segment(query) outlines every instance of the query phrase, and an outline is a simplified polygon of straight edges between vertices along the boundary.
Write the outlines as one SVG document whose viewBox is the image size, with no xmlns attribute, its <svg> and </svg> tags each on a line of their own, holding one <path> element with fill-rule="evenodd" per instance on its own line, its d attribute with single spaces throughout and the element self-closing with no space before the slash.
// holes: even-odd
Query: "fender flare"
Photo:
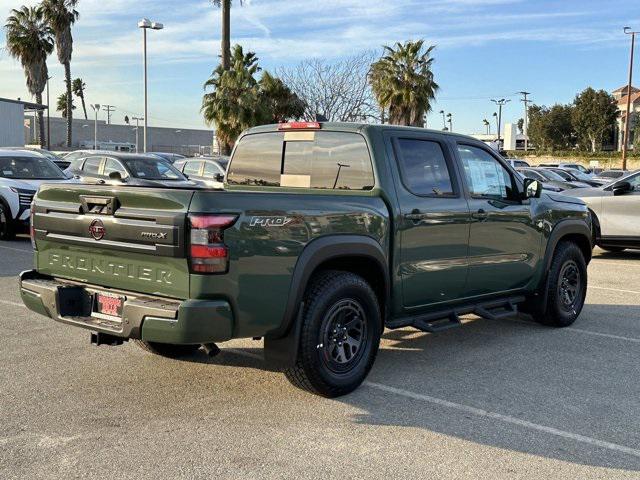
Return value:
<svg viewBox="0 0 640 480">
<path fill-rule="evenodd" d="M 572 219 L 567 219 L 559 222 L 553 229 L 547 242 L 544 258 L 544 275 L 541 279 L 537 290 L 541 301 L 539 307 L 541 311 L 545 311 L 548 299 L 548 272 L 550 268 L 556 248 L 561 239 L 567 235 L 580 235 L 586 237 L 592 250 L 593 248 L 593 233 L 588 223 L 582 220 Z M 585 259 L 588 263 L 590 259 Z"/>
<path fill-rule="evenodd" d="M 295 364 L 297 353 L 300 333 L 302 309 L 304 293 L 313 274 L 322 263 L 344 257 L 361 257 L 375 262 L 383 274 L 385 305 L 389 305 L 390 287 L 390 282 L 388 258 L 380 244 L 373 238 L 362 235 L 327 235 L 314 240 L 305 247 L 298 259 L 294 268 L 284 314 L 280 327 L 270 332 L 265 335 L 265 358 L 270 363 L 275 363 L 281 366 L 289 366 Z"/>
</svg>

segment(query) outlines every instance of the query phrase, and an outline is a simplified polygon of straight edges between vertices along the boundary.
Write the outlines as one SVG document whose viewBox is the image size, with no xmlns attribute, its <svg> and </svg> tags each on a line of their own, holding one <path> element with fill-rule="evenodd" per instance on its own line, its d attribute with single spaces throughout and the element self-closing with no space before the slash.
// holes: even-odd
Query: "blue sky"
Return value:
<svg viewBox="0 0 640 480">
<path fill-rule="evenodd" d="M 529 90 L 535 103 L 548 104 L 571 101 L 576 93 L 587 86 L 611 90 L 626 83 L 630 42 L 621 31 L 626 24 L 640 30 L 640 2 L 636 0 L 400 0 L 252 0 L 233 8 L 232 41 L 256 52 L 264 68 L 272 70 L 310 57 L 339 58 L 395 42 L 421 38 L 436 45 L 434 71 L 441 88 L 428 123 L 434 127 L 442 124 L 437 111 L 443 109 L 453 114 L 454 130 L 466 133 L 483 131 L 482 118 L 490 118 L 495 109 L 489 100 L 500 96 L 513 100 L 504 110 L 505 121 L 517 121 L 523 110 L 515 91 Z M 82 77 L 87 84 L 87 101 L 116 105 L 115 122 L 120 123 L 125 114 L 138 114 L 142 109 L 141 33 L 135 25 L 143 15 L 166 25 L 165 31 L 149 33 L 150 119 L 151 124 L 183 128 L 204 126 L 199 110 L 203 84 L 218 60 L 220 23 L 219 12 L 206 0 L 79 0 L 80 20 L 74 28 L 75 46 L 71 75 Z M 0 97 L 29 98 L 20 64 L 7 56 L 0 36 Z M 50 59 L 52 97 L 63 91 L 63 71 L 54 54 Z M 0 0 L 0 13 L 4 20 L 11 9 L 30 1 Z M 640 84 L 640 68 L 635 73 Z"/>
</svg>

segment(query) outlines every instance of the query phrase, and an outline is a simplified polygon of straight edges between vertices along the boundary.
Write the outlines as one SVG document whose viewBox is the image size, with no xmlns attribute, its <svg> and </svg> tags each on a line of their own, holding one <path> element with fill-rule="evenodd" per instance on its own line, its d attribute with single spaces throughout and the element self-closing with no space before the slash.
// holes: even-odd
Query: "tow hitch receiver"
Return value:
<svg viewBox="0 0 640 480">
<path fill-rule="evenodd" d="M 114 346 L 122 345 L 126 339 L 112 335 L 100 332 L 91 332 L 90 340 L 92 345 L 99 346 L 103 345 Z"/>
</svg>

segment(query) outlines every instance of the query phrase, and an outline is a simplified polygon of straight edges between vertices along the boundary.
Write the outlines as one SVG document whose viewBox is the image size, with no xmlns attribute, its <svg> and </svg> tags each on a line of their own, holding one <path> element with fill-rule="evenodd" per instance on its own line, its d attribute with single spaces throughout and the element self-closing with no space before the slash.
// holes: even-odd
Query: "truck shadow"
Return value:
<svg viewBox="0 0 640 480">
<path fill-rule="evenodd" d="M 0 258 L 2 258 L 2 269 L 0 269 L 0 278 L 5 277 L 14 277 L 25 270 L 25 264 L 28 268 L 32 268 L 33 251 L 28 236 L 19 235 L 15 240 L 9 241 L 0 241 Z"/>
<path fill-rule="evenodd" d="M 640 434 L 638 430 L 640 411 L 640 395 L 638 343 L 584 333 L 584 329 L 612 335 L 603 320 L 604 311 L 611 326 L 623 320 L 632 328 L 640 322 L 640 305 L 588 305 L 573 331 L 542 327 L 523 316 L 501 321 L 473 320 L 457 330 L 431 335 L 408 329 L 385 332 L 376 363 L 366 383 L 352 394 L 335 399 L 361 411 L 351 418 L 356 424 L 416 428 L 507 450 L 591 466 L 635 470 L 640 470 Z M 212 360 L 199 353 L 187 360 L 230 366 L 270 370 L 260 357 L 261 348 L 223 349 L 222 354 Z"/>
</svg>

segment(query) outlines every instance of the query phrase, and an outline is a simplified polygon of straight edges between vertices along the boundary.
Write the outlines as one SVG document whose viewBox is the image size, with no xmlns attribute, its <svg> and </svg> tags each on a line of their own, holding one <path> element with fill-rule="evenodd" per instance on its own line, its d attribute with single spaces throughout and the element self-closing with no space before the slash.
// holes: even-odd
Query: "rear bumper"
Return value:
<svg viewBox="0 0 640 480">
<path fill-rule="evenodd" d="M 221 300 L 176 300 L 107 288 L 46 276 L 32 270 L 21 273 L 19 281 L 22 300 L 30 310 L 49 317 L 59 322 L 128 339 L 140 339 L 153 342 L 177 344 L 194 344 L 226 341 L 232 338 L 234 322 L 233 313 L 228 302 Z M 97 292 L 108 292 L 125 296 L 122 319 L 100 318 L 93 313 L 93 295 Z"/>
</svg>

